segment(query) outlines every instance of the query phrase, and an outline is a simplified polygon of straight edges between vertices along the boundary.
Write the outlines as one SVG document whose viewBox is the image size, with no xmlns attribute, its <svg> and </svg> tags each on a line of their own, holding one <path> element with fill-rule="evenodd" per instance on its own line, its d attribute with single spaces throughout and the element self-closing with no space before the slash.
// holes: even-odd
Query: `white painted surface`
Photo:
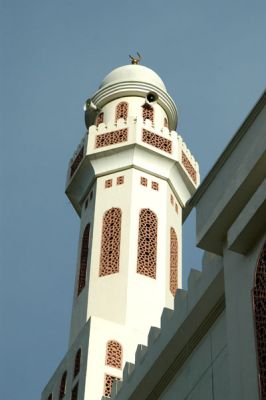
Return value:
<svg viewBox="0 0 266 400">
<path fill-rule="evenodd" d="M 202 400 L 206 399 L 213 400 L 219 399 L 223 400 L 228 399 L 229 389 L 229 382 L 228 365 L 227 356 L 228 358 L 225 318 L 224 313 L 211 328 L 206 336 L 202 340 L 189 358 L 162 394 L 159 400 L 193 400 Z"/>
<path fill-rule="evenodd" d="M 145 82 L 152 84 L 162 89 L 163 90 L 167 90 L 162 80 L 159 75 L 149 68 L 142 65 L 126 65 L 117 68 L 113 70 L 104 78 L 99 87 L 100 88 L 112 84 L 120 82 L 128 81 Z"/>
<path fill-rule="evenodd" d="M 68 368 L 73 358 L 72 347 L 78 343 L 89 321 L 90 328 L 86 338 L 88 347 L 86 366 L 86 377 L 84 381 L 85 392 L 80 395 L 82 399 L 99 400 L 103 394 L 104 374 L 111 373 L 118 377 L 122 377 L 122 370 L 114 372 L 112 367 L 105 366 L 106 344 L 108 340 L 118 340 L 123 347 L 124 361 L 134 361 L 136 348 L 139 343 L 147 344 L 147 337 L 151 326 L 159 327 L 163 307 L 174 308 L 174 298 L 170 291 L 169 273 L 170 253 L 170 228 L 174 227 L 178 240 L 178 288 L 182 285 L 182 208 L 195 190 L 197 186 L 182 163 L 182 152 L 184 152 L 197 174 L 197 183 L 199 183 L 198 165 L 179 135 L 163 126 L 166 117 L 170 126 L 176 126 L 177 117 L 175 106 L 159 76 L 147 67 L 130 65 L 113 71 L 105 78 L 93 99 L 104 114 L 104 122 L 97 126 L 90 126 L 88 134 L 82 140 L 70 161 L 67 180 L 66 191 L 74 207 L 81 216 L 80 234 L 69 346 L 69 350 L 63 362 L 49 383 L 49 389 L 57 387 L 62 368 Z M 99 277 L 99 271 L 103 217 L 105 212 L 114 207 L 121 208 L 122 214 L 119 273 Z M 156 279 L 137 273 L 137 261 L 139 214 L 142 208 L 150 208 L 156 215 L 158 221 Z M 89 222 L 91 226 L 90 233 L 86 285 L 82 292 L 77 296 L 81 243 L 85 227 Z M 128 129 L 128 141 L 96 148 L 96 136 L 121 129 Z M 142 142 L 142 129 L 146 129 L 162 138 L 171 142 L 172 148 L 170 154 L 161 148 Z M 152 103 L 154 110 L 154 123 L 149 120 L 143 121 L 142 110 L 147 95 L 152 89 L 158 96 L 158 101 Z M 115 121 L 116 106 L 122 101 L 128 102 L 128 119 Z M 83 146 L 84 157 L 71 177 L 71 165 Z M 116 179 L 120 176 L 124 176 L 124 184 L 116 185 Z M 140 185 L 141 176 L 148 180 L 147 187 Z M 105 188 L 106 179 L 112 179 L 112 187 Z M 159 184 L 159 191 L 152 189 L 152 182 Z M 169 201 L 172 194 L 174 202 Z M 93 190 L 93 196 L 90 200 L 90 194 Z M 84 206 L 88 199 L 88 208 Z"/>
</svg>

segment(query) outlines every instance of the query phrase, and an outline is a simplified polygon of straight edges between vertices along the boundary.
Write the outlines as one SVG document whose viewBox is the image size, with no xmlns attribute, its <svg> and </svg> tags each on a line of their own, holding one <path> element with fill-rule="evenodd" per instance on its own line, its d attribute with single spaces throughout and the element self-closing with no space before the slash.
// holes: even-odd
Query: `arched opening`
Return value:
<svg viewBox="0 0 266 400">
<path fill-rule="evenodd" d="M 100 112 L 97 117 L 96 120 L 95 125 L 98 127 L 99 124 L 104 122 L 104 113 L 102 112 Z"/>
<path fill-rule="evenodd" d="M 81 355 L 81 350 L 80 347 L 76 353 L 74 365 L 73 377 L 75 378 L 79 373 L 80 371 Z"/>
<path fill-rule="evenodd" d="M 154 110 L 152 106 L 146 103 L 142 106 L 142 113 L 143 121 L 145 121 L 147 119 L 151 120 L 152 124 L 154 123 Z"/>
<path fill-rule="evenodd" d="M 116 121 L 117 123 L 118 119 L 123 118 L 125 120 L 127 120 L 128 114 L 128 103 L 126 102 L 120 102 L 116 107 L 115 123 Z"/>
<path fill-rule="evenodd" d="M 119 272 L 120 247 L 121 231 L 121 225 L 122 213 L 120 208 L 112 208 L 105 212 L 103 219 L 102 231 L 101 250 L 100 265 L 99 276 L 103 276 L 108 275 Z"/>
<path fill-rule="evenodd" d="M 155 213 L 149 209 L 143 209 L 140 211 L 139 220 L 138 247 L 137 264 L 137 273 L 156 279 L 156 272 L 157 250 L 157 230 L 158 228 L 157 217 Z"/>
<path fill-rule="evenodd" d="M 106 351 L 106 365 L 107 365 L 112 367 L 121 369 L 122 367 L 122 347 L 120 343 L 114 340 L 111 340 L 107 342 Z"/>
<path fill-rule="evenodd" d="M 59 394 L 59 400 L 63 399 L 64 395 L 65 397 L 66 391 L 67 374 L 67 371 L 65 371 L 62 376 L 61 378 Z"/>
<path fill-rule="evenodd" d="M 89 236 L 90 228 L 90 224 L 87 224 L 83 233 L 81 248 L 80 261 L 79 275 L 78 282 L 78 286 L 77 295 L 79 295 L 85 286 L 86 284 L 87 261 L 88 255 Z"/>
</svg>

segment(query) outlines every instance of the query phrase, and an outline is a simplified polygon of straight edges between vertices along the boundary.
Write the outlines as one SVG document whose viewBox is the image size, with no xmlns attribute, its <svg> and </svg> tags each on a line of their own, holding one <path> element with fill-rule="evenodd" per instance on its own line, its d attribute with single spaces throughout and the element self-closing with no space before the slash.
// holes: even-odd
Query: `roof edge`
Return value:
<svg viewBox="0 0 266 400">
<path fill-rule="evenodd" d="M 196 191 L 186 204 L 185 211 L 185 219 L 189 214 L 191 210 L 198 202 L 214 179 L 218 173 L 218 172 L 232 153 L 239 142 L 260 113 L 266 104 L 266 89 L 260 97 L 246 118 L 228 144 L 213 166 L 200 185 Z"/>
</svg>

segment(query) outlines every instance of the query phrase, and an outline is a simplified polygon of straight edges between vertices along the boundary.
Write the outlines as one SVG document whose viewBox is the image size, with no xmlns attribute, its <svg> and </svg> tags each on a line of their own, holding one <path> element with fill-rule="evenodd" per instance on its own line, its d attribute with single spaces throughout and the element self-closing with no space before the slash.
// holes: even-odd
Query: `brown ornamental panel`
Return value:
<svg viewBox="0 0 266 400">
<path fill-rule="evenodd" d="M 182 163 L 188 173 L 196 185 L 197 181 L 197 176 L 196 171 L 193 167 L 189 160 L 183 151 L 182 152 Z"/>
<path fill-rule="evenodd" d="M 161 136 L 151 132 L 145 129 L 143 129 L 142 134 L 142 140 L 143 142 L 155 147 L 170 154 L 172 153 L 172 142 L 169 140 Z"/>
<path fill-rule="evenodd" d="M 116 377 L 111 375 L 105 374 L 104 389 L 104 395 L 105 397 L 109 397 L 111 396 L 112 386 L 114 381 L 121 380 L 120 378 Z"/>
<path fill-rule="evenodd" d="M 102 233 L 101 248 L 100 265 L 99 276 L 104 276 L 119 272 L 120 245 L 121 235 L 121 223 L 122 213 L 120 208 L 112 208 L 106 212 L 103 218 Z"/>
<path fill-rule="evenodd" d="M 96 142 L 95 147 L 98 148 L 120 143 L 124 142 L 128 140 L 128 130 L 126 129 L 122 129 L 120 130 L 114 131 L 102 134 L 97 135 L 96 138 Z"/>
<path fill-rule="evenodd" d="M 147 119 L 151 120 L 152 124 L 154 123 L 154 111 L 153 107 L 148 104 L 145 103 L 142 107 L 142 113 L 143 121 L 145 121 Z"/>
<path fill-rule="evenodd" d="M 108 340 L 106 351 L 106 365 L 116 368 L 122 369 L 122 347 L 120 343 L 114 340 L 110 340 L 109 342 Z"/>
<path fill-rule="evenodd" d="M 262 250 L 257 264 L 255 276 L 255 285 L 253 289 L 253 299 L 254 309 L 255 325 L 255 329 L 257 348 L 257 354 L 259 374 L 259 380 L 260 400 L 266 400 L 266 243 L 265 243 Z"/>
<path fill-rule="evenodd" d="M 170 231 L 170 290 L 174 297 L 176 292 L 178 285 L 178 245 L 177 236 L 175 230 L 171 226 Z"/>
<path fill-rule="evenodd" d="M 116 121 L 117 123 L 118 119 L 123 118 L 125 120 L 127 119 L 128 115 L 128 103 L 126 102 L 122 102 L 118 104 L 116 108 L 115 123 Z"/>
<path fill-rule="evenodd" d="M 149 209 L 142 209 L 139 216 L 139 225 L 138 244 L 137 267 L 137 273 L 156 279 L 156 273 L 157 251 L 157 217 L 155 213 Z"/>
<path fill-rule="evenodd" d="M 99 124 L 104 122 L 104 113 L 102 112 L 97 116 L 96 121 L 96 123 L 95 123 L 98 128 Z"/>
<path fill-rule="evenodd" d="M 84 154 L 84 145 L 80 150 L 73 162 L 71 166 L 70 173 L 70 177 L 72 177 L 77 169 L 79 165 L 83 158 Z"/>
</svg>

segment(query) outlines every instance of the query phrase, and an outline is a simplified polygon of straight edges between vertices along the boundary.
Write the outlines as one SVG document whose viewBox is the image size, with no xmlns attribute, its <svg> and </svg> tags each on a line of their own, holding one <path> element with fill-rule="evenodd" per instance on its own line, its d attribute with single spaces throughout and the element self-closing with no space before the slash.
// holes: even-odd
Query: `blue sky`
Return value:
<svg viewBox="0 0 266 400">
<path fill-rule="evenodd" d="M 266 26 L 266 4 L 264 0 L 209 0 L 195 1 L 119 0 L 96 2 L 81 0 L 2 0 L 0 5 L 1 53 L 1 189 L 1 345 L 0 398 L 11 400 L 23 399 L 36 400 L 67 349 L 79 229 L 79 219 L 64 194 L 64 187 L 68 161 L 85 131 L 83 108 L 84 101 L 94 93 L 103 77 L 114 68 L 128 63 L 128 54 L 138 51 L 143 55 L 143 64 L 155 70 L 163 79 L 179 110 L 179 132 L 200 164 L 201 176 L 204 177 L 265 88 L 266 56 L 265 48 Z M 200 268 L 201 251 L 195 249 L 195 230 L 193 214 L 188 220 L 184 229 L 184 254 L 183 265 L 185 282 L 190 268 Z"/>
</svg>

